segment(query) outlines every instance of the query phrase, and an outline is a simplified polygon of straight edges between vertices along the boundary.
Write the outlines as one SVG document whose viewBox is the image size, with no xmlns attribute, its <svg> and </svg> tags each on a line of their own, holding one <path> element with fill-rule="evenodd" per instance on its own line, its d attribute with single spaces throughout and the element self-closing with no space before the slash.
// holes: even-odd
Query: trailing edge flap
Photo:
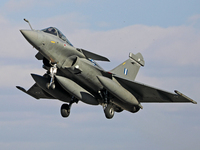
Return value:
<svg viewBox="0 0 200 150">
<path fill-rule="evenodd" d="M 101 61 L 111 61 L 109 59 L 103 56 L 98 55 L 98 54 L 93 53 L 86 50 L 80 49 L 77 49 L 83 52 L 82 53 L 88 58 L 90 58 L 94 60 Z"/>
<path fill-rule="evenodd" d="M 55 99 L 53 97 L 44 91 L 35 83 L 27 92 L 23 87 L 17 86 L 15 87 L 22 91 L 31 96 L 37 99 L 43 98 L 50 99 Z"/>
<path fill-rule="evenodd" d="M 44 57 L 39 51 L 35 56 L 38 60 L 43 60 L 43 56 Z"/>
<path fill-rule="evenodd" d="M 189 98 L 181 93 L 175 90 L 176 94 L 172 93 L 159 89 L 153 87 L 137 82 L 122 78 L 118 76 L 114 75 L 115 79 L 125 88 L 135 96 L 136 96 L 139 102 L 152 103 L 171 103 L 175 102 L 176 103 L 185 103 L 190 102 L 194 104 L 198 103 L 197 102 Z"/>
</svg>

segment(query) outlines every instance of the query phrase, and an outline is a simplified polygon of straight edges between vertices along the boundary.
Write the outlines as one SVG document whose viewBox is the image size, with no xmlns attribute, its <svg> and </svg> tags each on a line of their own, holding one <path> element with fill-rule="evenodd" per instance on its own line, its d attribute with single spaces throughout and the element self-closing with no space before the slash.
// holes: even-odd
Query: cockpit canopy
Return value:
<svg viewBox="0 0 200 150">
<path fill-rule="evenodd" d="M 51 34 L 57 36 L 62 39 L 62 40 L 67 42 L 69 45 L 73 46 L 61 31 L 54 27 L 49 27 L 47 28 L 46 28 L 42 30 L 41 31 Z"/>
</svg>

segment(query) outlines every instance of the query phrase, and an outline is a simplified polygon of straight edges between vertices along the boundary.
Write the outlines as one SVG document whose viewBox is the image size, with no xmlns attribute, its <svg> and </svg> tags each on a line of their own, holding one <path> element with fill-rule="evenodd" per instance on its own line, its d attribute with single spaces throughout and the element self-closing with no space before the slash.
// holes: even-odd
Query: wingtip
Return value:
<svg viewBox="0 0 200 150">
<path fill-rule="evenodd" d="M 23 87 L 19 86 L 16 86 L 16 88 L 26 93 L 26 91 Z"/>
<path fill-rule="evenodd" d="M 183 97 L 191 102 L 191 103 L 196 104 L 198 103 L 192 99 L 188 97 L 182 93 L 176 90 L 173 91 L 178 95 Z"/>
</svg>

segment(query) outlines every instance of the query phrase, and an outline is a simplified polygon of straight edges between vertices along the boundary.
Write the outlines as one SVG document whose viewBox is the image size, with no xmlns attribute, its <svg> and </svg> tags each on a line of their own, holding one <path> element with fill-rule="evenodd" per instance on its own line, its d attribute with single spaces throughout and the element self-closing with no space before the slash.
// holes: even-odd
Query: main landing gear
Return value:
<svg viewBox="0 0 200 150">
<path fill-rule="evenodd" d="M 60 112 L 61 112 L 61 116 L 65 118 L 69 116 L 70 115 L 70 111 L 71 105 L 65 104 L 64 103 L 61 107 Z"/>
<path fill-rule="evenodd" d="M 64 104 L 62 105 L 60 110 L 61 116 L 65 118 L 69 116 L 70 115 L 70 111 L 72 104 L 76 102 L 77 103 L 78 103 L 78 99 L 77 99 L 74 97 L 72 97 L 72 99 L 70 103 L 68 104 Z"/>
<path fill-rule="evenodd" d="M 107 119 L 112 119 L 114 115 L 115 111 L 112 104 L 111 103 L 107 104 L 106 108 L 105 106 L 104 108 L 104 112 Z"/>
<path fill-rule="evenodd" d="M 105 116 L 107 119 L 112 119 L 115 113 L 115 111 L 113 105 L 110 100 L 108 91 L 106 90 L 104 91 L 99 91 L 99 94 L 104 101 L 103 104 L 102 104 Z"/>
</svg>

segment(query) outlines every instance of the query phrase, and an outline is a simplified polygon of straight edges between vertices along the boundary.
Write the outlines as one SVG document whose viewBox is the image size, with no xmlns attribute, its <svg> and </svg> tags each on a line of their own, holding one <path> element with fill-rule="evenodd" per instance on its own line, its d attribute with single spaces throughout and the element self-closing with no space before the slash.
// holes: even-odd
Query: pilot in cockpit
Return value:
<svg viewBox="0 0 200 150">
<path fill-rule="evenodd" d="M 66 42 L 71 46 L 73 46 L 61 31 L 54 27 L 51 27 L 44 29 L 41 31 L 52 34 L 59 37 L 61 39 Z"/>
<path fill-rule="evenodd" d="M 47 28 L 46 32 L 48 32 L 49 33 L 57 36 L 57 31 L 52 27 L 48 27 L 50 28 Z M 44 31 L 44 32 L 45 32 L 46 31 Z"/>
</svg>

